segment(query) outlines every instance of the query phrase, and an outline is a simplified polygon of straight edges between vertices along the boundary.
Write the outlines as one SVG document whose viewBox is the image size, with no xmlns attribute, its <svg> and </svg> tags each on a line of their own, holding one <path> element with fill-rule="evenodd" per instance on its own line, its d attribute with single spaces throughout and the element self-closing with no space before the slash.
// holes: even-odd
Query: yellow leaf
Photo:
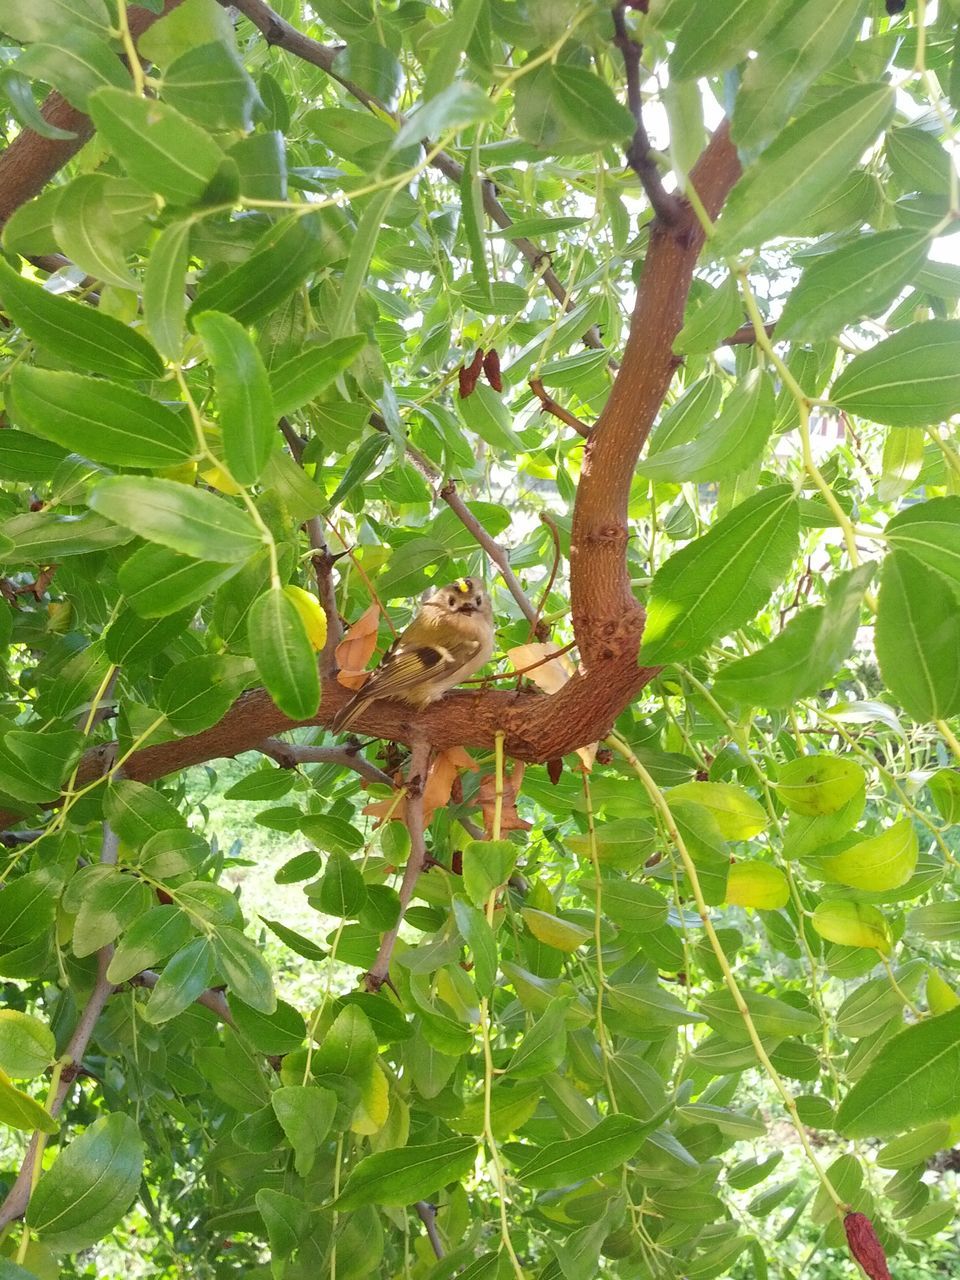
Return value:
<svg viewBox="0 0 960 1280">
<path fill-rule="evenodd" d="M 350 1127 L 352 1132 L 363 1135 L 372 1135 L 382 1128 L 386 1121 L 390 1110 L 389 1083 L 378 1062 L 374 1062 L 366 1079 L 361 1086 L 361 1098 L 355 1110 Z"/>
<path fill-rule="evenodd" d="M 928 973 L 926 988 L 927 1002 L 931 1013 L 935 1015 L 947 1012 L 960 1004 L 960 998 L 936 970 L 932 969 Z"/>
<path fill-rule="evenodd" d="M 692 802 L 708 810 L 724 838 L 730 840 L 746 840 L 764 830 L 768 821 L 767 814 L 758 801 L 736 784 L 690 781 L 671 788 L 668 793 L 669 802 L 682 800 Z"/>
<path fill-rule="evenodd" d="M 589 930 L 534 908 L 523 908 L 521 913 L 526 924 L 535 938 L 552 948 L 565 952 L 573 952 L 592 936 Z"/>
<path fill-rule="evenodd" d="M 732 864 L 728 871 L 726 899 L 727 903 L 743 907 L 767 910 L 774 910 L 785 906 L 789 899 L 789 886 L 785 875 L 779 868 L 769 863 L 757 861 L 745 861 Z"/>
<path fill-rule="evenodd" d="M 856 794 L 866 780 L 861 766 L 854 761 L 827 754 L 800 757 L 788 763 L 780 772 L 780 777 L 775 784 L 777 792 L 785 806 L 792 811 L 807 816 L 817 816 L 838 811 Z"/>
<path fill-rule="evenodd" d="M 324 648 L 327 632 L 326 617 L 318 599 L 304 589 L 294 585 L 286 585 L 283 592 L 295 606 L 304 624 L 312 646 L 316 652 Z"/>
<path fill-rule="evenodd" d="M 881 912 L 873 906 L 843 901 L 822 903 L 815 909 L 812 919 L 813 928 L 824 938 L 843 946 L 872 948 L 883 954 L 890 954 L 891 940 L 886 922 Z"/>
<path fill-rule="evenodd" d="M 907 882 L 915 871 L 919 852 L 917 835 L 911 819 L 905 817 L 876 837 L 861 841 L 840 853 L 822 859 L 820 865 L 830 878 L 850 887 L 870 891 L 883 891 L 899 887 Z"/>
</svg>

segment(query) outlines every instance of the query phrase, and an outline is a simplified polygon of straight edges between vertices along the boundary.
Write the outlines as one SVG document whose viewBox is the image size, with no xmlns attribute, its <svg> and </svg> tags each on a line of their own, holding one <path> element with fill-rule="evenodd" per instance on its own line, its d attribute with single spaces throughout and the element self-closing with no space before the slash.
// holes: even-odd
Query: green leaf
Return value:
<svg viewBox="0 0 960 1280">
<path fill-rule="evenodd" d="M 509 1061 L 506 1069 L 513 1079 L 534 1079 L 556 1069 L 563 1060 L 566 1050 L 566 1025 L 567 999 L 554 998 L 550 1002 L 545 1012 L 525 1034 Z"/>
<path fill-rule="evenodd" d="M 320 1147 L 327 1135 L 337 1109 L 337 1095 L 331 1090 L 310 1085 L 282 1086 L 271 1093 L 269 1102 L 294 1152 L 296 1172 L 305 1178 L 312 1170 Z"/>
<path fill-rule="evenodd" d="M 78 374 L 21 366 L 11 378 L 12 410 L 16 421 L 28 430 L 96 461 L 119 466 L 154 468 L 174 466 L 194 456 L 197 445 L 189 422 L 146 395 L 122 385 Z"/>
<path fill-rule="evenodd" d="M 98 132 L 131 177 L 173 205 L 193 204 L 213 179 L 222 159 L 222 152 L 207 132 L 168 105 L 116 88 L 103 88 L 90 95 L 89 110 Z"/>
<path fill-rule="evenodd" d="M 960 497 L 947 496 L 909 506 L 896 514 L 887 524 L 884 534 L 894 550 L 906 552 L 942 577 L 956 596 L 960 596 Z"/>
<path fill-rule="evenodd" d="M 650 665 L 682 660 L 701 652 L 712 641 L 741 627 L 764 605 L 776 587 L 782 583 L 797 552 L 799 521 L 798 505 L 791 485 L 775 485 L 747 499 L 719 521 L 705 534 L 666 560 L 654 577 L 640 657 L 641 664 Z"/>
<path fill-rule="evenodd" d="M 846 412 L 886 425 L 904 427 L 926 426 L 948 417 L 960 409 L 960 321 L 932 320 L 910 325 L 850 361 L 831 388 L 830 399 Z"/>
<path fill-rule="evenodd" d="M 123 930 L 149 909 L 153 896 L 149 887 L 134 877 L 114 871 L 112 875 L 102 877 L 94 881 L 84 896 L 74 923 L 72 943 L 75 956 L 82 957 L 92 954 L 115 940 Z"/>
<path fill-rule="evenodd" d="M 637 126 L 631 111 L 619 101 L 607 83 L 594 73 L 584 68 L 558 62 L 549 68 L 552 81 L 553 99 L 563 121 L 576 135 L 592 145 L 601 146 L 610 143 L 625 142 L 633 136 Z"/>
<path fill-rule="evenodd" d="M 330 332 L 335 339 L 357 328 L 355 321 L 355 311 L 360 292 L 364 284 L 377 241 L 382 229 L 383 220 L 394 198 L 394 188 L 388 187 L 376 193 L 367 200 L 355 233 L 337 293 L 337 307 L 330 320 Z"/>
<path fill-rule="evenodd" d="M 19 0 L 0 0 L 0 29 L 15 40 L 25 43 L 40 41 L 55 35 L 72 26 L 104 37 L 110 30 L 110 17 L 104 0 L 33 0 L 26 6 Z"/>
<path fill-rule="evenodd" d="M 350 366 L 366 345 L 366 339 L 360 335 L 350 335 L 321 346 L 309 346 L 283 363 L 271 369 L 269 376 L 275 413 L 278 417 L 294 413 L 312 401 Z"/>
<path fill-rule="evenodd" d="M 919 128 L 895 128 L 888 131 L 885 142 L 885 152 L 894 178 L 903 191 L 917 191 L 945 196 L 949 195 L 951 163 L 948 153 L 934 135 Z"/>
<path fill-rule="evenodd" d="M 158 982 L 144 1008 L 142 1016 L 148 1022 L 156 1026 L 169 1021 L 185 1010 L 208 988 L 214 973 L 214 955 L 212 943 L 205 936 L 196 939 L 177 951 L 165 966 Z"/>
<path fill-rule="evenodd" d="M 194 329 L 202 339 L 215 374 L 219 418 L 226 460 L 232 476 L 238 484 L 248 486 L 256 482 L 264 468 L 276 438 L 276 416 L 266 370 L 260 355 L 243 326 L 231 317 L 214 312 L 204 312 L 194 318 Z"/>
<path fill-rule="evenodd" d="M 310 940 L 278 921 L 273 920 L 261 915 L 260 918 L 275 935 L 296 954 L 306 959 L 316 962 L 323 960 L 327 954 L 323 949 Z"/>
<path fill-rule="evenodd" d="M 627 1034 L 635 1033 L 644 1036 L 656 1029 L 705 1021 L 704 1015 L 684 1005 L 655 981 L 648 981 L 610 985 L 607 992 L 610 1008 L 617 1016 L 618 1030 L 622 1027 Z"/>
<path fill-rule="evenodd" d="M 943 588 L 941 576 L 904 551 L 893 551 L 884 559 L 875 632 L 875 647 L 884 681 L 897 700 L 915 720 L 924 721 L 948 718 L 960 710 L 960 610 L 955 596 Z"/>
<path fill-rule="evenodd" d="M 68 27 L 48 36 L 46 41 L 33 44 L 21 54 L 17 61 L 17 71 L 32 79 L 38 79 L 53 86 L 79 111 L 86 112 L 90 95 L 99 88 L 112 85 L 123 91 L 130 86 L 129 74 L 109 46 L 104 33 L 97 35 L 82 27 L 73 29 Z"/>
<path fill-rule="evenodd" d="M 423 95 L 425 102 L 433 99 L 453 80 L 459 66 L 462 53 L 466 50 L 486 0 L 462 0 L 455 8 L 432 57 L 424 86 Z M 421 136 L 431 136 L 429 131 L 424 135 L 418 135 L 417 142 Z"/>
<path fill-rule="evenodd" d="M 118 578 L 120 587 L 130 605 L 142 618 L 166 616 L 200 600 L 241 570 L 242 563 L 226 564 L 197 560 L 160 546 L 148 545 L 137 549 L 120 567 Z"/>
<path fill-rule="evenodd" d="M 127 929 L 116 948 L 108 966 L 107 975 L 110 982 L 118 985 L 128 981 L 144 970 L 168 959 L 173 953 L 182 949 L 191 941 L 193 930 L 188 916 L 177 907 L 167 904 L 153 907 L 142 915 Z"/>
<path fill-rule="evenodd" d="M 634 471 L 653 480 L 675 483 L 710 480 L 720 481 L 737 475 L 762 456 L 774 422 L 775 398 L 771 379 L 764 371 L 753 370 L 729 395 L 717 420 L 707 424 L 703 434 L 691 441 L 664 449 L 638 463 Z"/>
<path fill-rule="evenodd" d="M 882 460 L 882 471 L 877 488 L 877 496 L 882 503 L 893 502 L 912 488 L 920 474 L 924 458 L 925 432 L 920 428 L 892 428 L 887 434 L 884 444 Z"/>
<path fill-rule="evenodd" d="M 57 205 L 53 215 L 53 227 L 59 247 L 78 265 L 95 277 L 123 289 L 136 289 L 136 282 L 128 267 L 129 232 L 141 224 L 148 213 L 155 211 L 156 199 L 124 179 L 100 174 L 83 174 L 73 180 Z M 132 206 L 128 216 L 123 213 L 127 203 Z"/>
<path fill-rule="evenodd" d="M 721 11 L 715 11 L 696 4 L 690 7 L 679 30 L 670 60 L 671 77 L 679 80 L 702 77 L 726 70 L 742 59 L 751 48 L 755 48 L 758 35 L 773 16 L 764 0 L 732 0 Z"/>
<path fill-rule="evenodd" d="M 540 1190 L 559 1188 L 615 1169 L 637 1152 L 650 1131 L 651 1123 L 628 1115 L 619 1114 L 607 1116 L 592 1128 L 572 1139 L 548 1143 L 519 1168 L 516 1177 L 525 1186 Z"/>
<path fill-rule="evenodd" d="M 164 650 L 175 637 L 184 634 L 194 615 L 194 610 L 183 611 L 157 619 L 143 619 L 131 609 L 124 608 L 103 634 L 104 649 L 111 662 L 117 665 L 128 665 L 141 664 Z"/>
<path fill-rule="evenodd" d="M 800 282 L 790 294 L 777 324 L 777 338 L 816 342 L 831 337 L 846 325 L 866 316 L 877 315 L 888 307 L 925 262 L 930 244 L 929 236 L 913 230 L 899 229 L 864 236 L 816 259 L 804 269 Z"/>
<path fill-rule="evenodd" d="M 234 49 L 218 41 L 211 43 L 200 43 L 184 52 L 167 67 L 162 80 L 162 96 L 169 105 L 212 131 L 227 130 L 249 130 L 252 125 L 252 114 L 259 100 L 256 88 Z"/>
<path fill-rule="evenodd" d="M 357 485 L 361 484 L 373 470 L 382 455 L 388 447 L 389 439 L 385 434 L 378 434 L 363 440 L 351 458 L 338 485 L 329 500 L 329 507 L 336 508 Z"/>
<path fill-rule="evenodd" d="M 217 930 L 213 937 L 213 949 L 217 969 L 225 979 L 231 991 L 252 1008 L 262 1013 L 271 1014 L 276 1009 L 277 1001 L 270 968 L 258 947 L 238 929 L 228 927 Z"/>
<path fill-rule="evenodd" d="M 139 333 L 97 309 L 56 295 L 29 281 L 10 268 L 6 262 L 0 261 L 0 300 L 9 317 L 36 343 L 52 354 L 91 373 L 134 380 L 162 377 L 163 364 L 156 351 Z"/>
<path fill-rule="evenodd" d="M 104 815 L 118 836 L 132 846 L 142 845 L 157 833 L 175 829 L 186 829 L 185 820 L 173 803 L 154 788 L 130 779 L 121 778 L 110 780 L 104 801 Z"/>
<path fill-rule="evenodd" d="M 853 888 L 877 892 L 898 888 L 909 880 L 916 869 L 919 853 L 918 838 L 912 820 L 908 817 L 900 820 L 878 836 L 858 842 L 841 852 L 823 859 L 818 865 L 833 879 Z"/>
<path fill-rule="evenodd" d="M 505 884 L 513 872 L 519 851 L 518 847 L 505 840 L 493 841 L 474 841 L 467 842 L 462 851 L 463 880 L 465 892 L 475 907 L 484 908 L 491 894 Z"/>
<path fill-rule="evenodd" d="M 495 108 L 489 97 L 478 85 L 462 80 L 448 85 L 432 97 L 425 91 L 423 99 L 413 112 L 407 116 L 391 145 L 391 149 L 396 151 L 427 138 L 432 138 L 454 128 L 462 128 L 491 116 Z M 470 0 L 471 5 L 477 0 Z"/>
<path fill-rule="evenodd" d="M 9 1076 L 18 1079 L 31 1079 L 39 1075 L 51 1065 L 57 1055 L 55 1038 L 51 1030 L 37 1018 L 15 1009 L 2 1009 L 0 1013 L 0 1069 Z"/>
<path fill-rule="evenodd" d="M 231 315 L 241 324 L 246 325 L 275 310 L 306 278 L 317 266 L 337 261 L 346 255 L 348 242 L 343 232 L 343 215 L 327 209 L 282 219 L 272 226 L 257 243 L 253 251 L 236 266 L 218 275 L 212 283 L 203 282 L 196 300 L 188 313 L 188 323 L 192 325 L 193 316 L 209 310 Z"/>
<path fill-rule="evenodd" d="M 742 995 L 758 1034 L 763 1038 L 780 1039 L 817 1032 L 820 1028 L 820 1018 L 811 1011 L 795 1007 L 782 1000 L 743 990 Z M 749 1043 L 750 1039 L 744 1020 L 730 991 L 725 989 L 717 991 L 700 1001 L 700 1011 L 706 1015 L 712 1029 L 733 1044 Z"/>
<path fill-rule="evenodd" d="M 801 219 L 812 212 L 856 163 L 892 115 L 894 104 L 892 91 L 888 85 L 863 84 L 840 90 L 807 110 L 786 127 L 773 144 L 745 172 L 732 191 L 710 245 L 716 255 L 727 256 L 786 232 Z"/>
<path fill-rule="evenodd" d="M 960 1008 L 936 1017 L 928 1018 L 906 1029 L 886 1042 L 843 1100 L 837 1114 L 837 1130 L 847 1138 L 886 1137 L 928 1122 L 953 1116 L 956 1111 L 955 1081 L 960 1070 Z"/>
<path fill-rule="evenodd" d="M 352 1170 L 340 1195 L 334 1203 L 336 1210 L 345 1211 L 369 1204 L 392 1206 L 405 1206 L 464 1177 L 472 1167 L 476 1156 L 476 1140 L 471 1138 L 454 1138 L 435 1143 L 390 1149 L 365 1157 Z"/>
<path fill-rule="evenodd" d="M 859 623 L 863 597 L 873 572 L 873 565 L 864 565 L 828 583 L 826 605 L 803 610 L 764 648 L 719 668 L 715 681 L 717 689 L 743 703 L 771 708 L 788 707 L 801 698 L 813 695 L 827 684 L 851 651 Z"/>
<path fill-rule="evenodd" d="M 465 426 L 505 457 L 516 457 L 524 451 L 523 443 L 513 430 L 511 413 L 499 394 L 491 387 L 479 381 L 469 398 L 457 400 L 457 407 Z"/>
<path fill-rule="evenodd" d="M 234 41 L 234 31 L 228 14 L 216 4 L 206 0 L 183 0 L 180 4 L 161 17 L 140 36 L 137 42 L 140 53 L 159 67 L 165 67 L 187 50 L 213 42 L 220 42 L 231 48 Z M 153 5 L 155 12 L 159 6 Z"/>
<path fill-rule="evenodd" d="M 269 1188 L 264 1188 L 256 1191 L 255 1202 L 266 1227 L 272 1262 L 276 1264 L 288 1258 L 307 1236 L 311 1221 L 310 1210 L 300 1199 L 283 1192 Z"/>
<path fill-rule="evenodd" d="M 478 289 L 490 296 L 490 276 L 484 239 L 485 216 L 482 183 L 477 164 L 477 154 L 479 150 L 479 139 L 467 154 L 460 183 L 461 209 L 461 221 L 470 253 L 473 278 Z"/>
<path fill-rule="evenodd" d="M 148 328 L 159 351 L 170 360 L 177 360 L 182 352 L 184 319 L 186 308 L 186 274 L 189 258 L 190 221 L 181 221 L 166 227 L 152 248 L 146 267 L 143 288 L 144 317 Z"/>
<path fill-rule="evenodd" d="M 495 935 L 485 916 L 462 897 L 456 895 L 453 899 L 454 915 L 458 930 L 473 955 L 473 977 L 478 993 L 482 996 L 491 996 L 495 984 L 498 967 L 498 951 Z"/>
<path fill-rule="evenodd" d="M 276 1010 L 270 1014 L 257 1011 L 236 997 L 231 995 L 230 1005 L 238 1030 L 259 1052 L 272 1055 L 282 1055 L 300 1048 L 303 1044 L 306 1034 L 305 1022 L 300 1013 L 284 1000 L 278 1000 Z"/>
<path fill-rule="evenodd" d="M 760 43 L 761 56 L 746 63 L 734 105 L 732 135 L 739 148 L 754 155 L 775 137 L 791 117 L 809 87 L 825 69 L 845 56 L 857 36 L 866 0 L 806 0 L 803 4 L 771 8 L 770 17 L 775 25 Z M 886 58 L 882 56 L 869 74 L 881 75 L 886 66 Z"/>
<path fill-rule="evenodd" d="M 130 540 L 131 535 L 103 517 L 90 512 L 73 515 L 59 515 L 49 511 L 37 511 L 7 519 L 4 528 L 4 536 L 14 544 L 1 554 L 8 563 L 48 563 L 66 556 L 79 555 L 120 545 Z"/>
<path fill-rule="evenodd" d="M 56 1133 L 60 1127 L 57 1120 L 35 1099 L 28 1094 L 14 1087 L 4 1072 L 0 1069 L 0 1122 L 9 1127 L 29 1132 L 38 1131 L 45 1134 Z"/>
<path fill-rule="evenodd" d="M 321 694 L 316 654 L 299 611 L 280 586 L 275 587 L 258 597 L 249 612 L 248 633 L 251 652 L 262 680 L 275 704 L 292 720 L 307 720 L 316 714 Z"/>
<path fill-rule="evenodd" d="M 366 898 L 366 888 L 359 868 L 345 852 L 337 851 L 330 854 L 316 897 L 319 909 L 326 914 L 340 918 L 356 917 L 361 910 Z"/>
<path fill-rule="evenodd" d="M 30 129 L 41 137 L 56 140 L 68 140 L 77 137 L 75 132 L 57 127 L 49 123 L 35 100 L 30 80 L 11 66 L 0 68 L 0 89 L 7 98 L 12 116 L 22 127 Z M 28 210 L 25 216 L 18 220 L 14 231 L 8 235 L 10 222 L 5 225 L 3 238 L 5 246 L 16 242 L 23 243 L 22 236 L 28 231 L 31 215 L 28 204 L 19 208 Z M 56 251 L 58 247 L 54 241 L 50 252 Z M 59 198 L 62 188 L 57 188 L 55 197 Z M 28 245 L 24 251 L 29 252 L 32 246 Z"/>
<path fill-rule="evenodd" d="M 677 354 L 711 353 L 738 328 L 743 317 L 743 309 L 736 277 L 730 273 L 717 288 L 711 290 L 698 306 L 688 308 L 683 327 L 674 341 L 673 349 Z M 705 283 L 697 280 L 698 286 Z"/>
<path fill-rule="evenodd" d="M 262 536 L 247 514 L 214 494 L 171 481 L 130 477 L 114 477 L 101 482 L 90 495 L 89 504 L 93 509 L 143 537 L 184 555 L 222 563 L 234 563 L 248 559 L 264 545 Z"/>
<path fill-rule="evenodd" d="M 98 1118 L 78 1137 L 61 1150 L 51 1168 L 42 1175 L 30 1200 L 26 1217 L 27 1223 L 39 1236 L 43 1244 L 56 1251 L 73 1252 L 93 1245 L 116 1225 L 133 1202 L 139 1188 L 144 1159 L 144 1148 L 135 1121 L 127 1115 L 116 1113 Z"/>
<path fill-rule="evenodd" d="M 156 693 L 157 705 L 177 732 L 190 735 L 198 733 L 218 722 L 225 714 L 252 674 L 246 660 L 206 653 L 170 667 L 160 683 Z"/>
</svg>

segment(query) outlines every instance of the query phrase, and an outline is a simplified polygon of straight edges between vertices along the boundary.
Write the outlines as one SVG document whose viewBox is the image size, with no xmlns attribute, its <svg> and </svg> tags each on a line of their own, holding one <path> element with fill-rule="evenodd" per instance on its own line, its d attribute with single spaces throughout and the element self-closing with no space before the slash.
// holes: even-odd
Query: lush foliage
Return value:
<svg viewBox="0 0 960 1280">
<path fill-rule="evenodd" d="M 942 251 L 960 216 L 955 150 L 960 91 L 960 5 L 849 0 L 443 0 L 322 0 L 220 5 L 214 0 L 0 0 L 7 148 L 0 156 L 0 344 L 0 632 L 6 655 L 0 723 L 0 1036 L 1 1280 L 94 1274 L 113 1275 L 586 1279 L 854 1274 L 848 1247 L 870 1275 L 933 1275 L 954 1215 L 960 1024 L 956 983 L 960 672 L 960 271 Z M 369 661 L 409 619 L 420 591 L 468 573 L 490 581 L 498 620 L 498 674 L 532 668 L 503 689 L 456 693 L 422 714 L 378 703 L 346 744 L 328 727 Z M 187 770 L 248 751 L 225 796 L 294 847 L 275 877 L 306 895 L 295 925 L 235 885 L 247 859 L 222 806 L 213 822 Z"/>
</svg>

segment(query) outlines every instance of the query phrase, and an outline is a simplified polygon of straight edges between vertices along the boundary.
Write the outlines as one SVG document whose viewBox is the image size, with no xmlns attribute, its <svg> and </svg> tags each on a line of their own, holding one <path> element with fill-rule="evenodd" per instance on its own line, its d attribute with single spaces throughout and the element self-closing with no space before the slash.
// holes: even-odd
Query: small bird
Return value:
<svg viewBox="0 0 960 1280">
<path fill-rule="evenodd" d="M 387 652 L 364 686 L 339 712 L 332 726 L 335 730 L 347 729 L 370 703 L 383 698 L 394 698 L 419 709 L 438 699 L 449 689 L 472 675 L 490 660 L 494 645 L 494 628 L 491 601 L 481 582 L 473 578 L 462 578 L 436 591 L 424 602 L 418 614 Z"/>
</svg>

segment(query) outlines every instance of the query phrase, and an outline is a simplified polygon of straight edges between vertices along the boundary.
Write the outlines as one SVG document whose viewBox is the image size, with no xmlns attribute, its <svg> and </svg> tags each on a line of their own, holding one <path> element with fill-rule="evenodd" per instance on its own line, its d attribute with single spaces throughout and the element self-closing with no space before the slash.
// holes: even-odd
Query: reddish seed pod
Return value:
<svg viewBox="0 0 960 1280">
<path fill-rule="evenodd" d="M 496 349 L 490 349 L 483 360 L 483 370 L 491 387 L 498 392 L 502 392 L 503 387 L 500 369 L 500 358 Z"/>
<path fill-rule="evenodd" d="M 560 757 L 550 759 L 547 763 L 548 777 L 552 785 L 557 785 L 562 774 L 563 766 L 563 759 Z"/>
<path fill-rule="evenodd" d="M 892 1280 L 884 1249 L 877 1236 L 870 1218 L 861 1213 L 851 1212 L 844 1217 L 844 1226 L 851 1254 L 871 1280 Z"/>
<path fill-rule="evenodd" d="M 463 875 L 463 858 L 462 851 L 458 849 L 453 851 L 451 859 L 451 870 L 453 874 L 459 875 Z"/>
<path fill-rule="evenodd" d="M 460 399 L 464 399 L 471 395 L 477 383 L 483 363 L 483 349 L 478 349 L 470 365 L 462 365 L 458 372 L 459 392 Z"/>
</svg>

